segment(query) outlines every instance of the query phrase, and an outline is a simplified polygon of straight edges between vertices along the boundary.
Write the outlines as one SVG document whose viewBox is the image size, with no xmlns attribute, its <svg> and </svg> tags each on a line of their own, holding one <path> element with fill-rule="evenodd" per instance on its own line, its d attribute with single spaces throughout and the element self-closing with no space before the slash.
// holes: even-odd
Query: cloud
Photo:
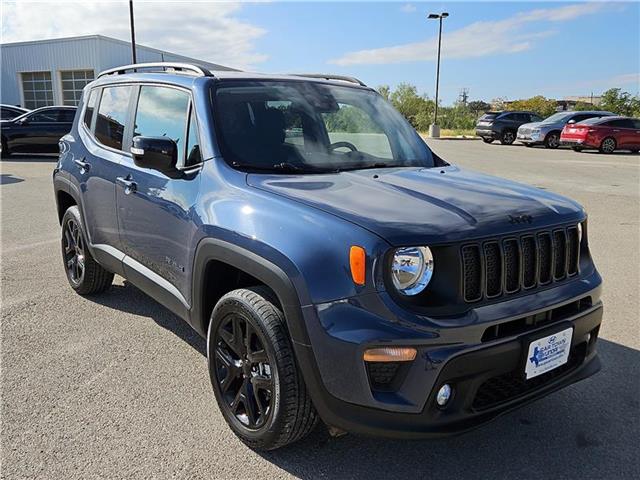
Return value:
<svg viewBox="0 0 640 480">
<path fill-rule="evenodd" d="M 400 9 L 401 11 L 405 13 L 412 13 L 416 11 L 417 11 L 417 7 L 413 4 L 409 3 L 405 3 Z"/>
<path fill-rule="evenodd" d="M 256 42 L 265 34 L 267 30 L 237 18 L 242 6 L 238 3 L 207 2 L 195 1 L 150 2 L 138 1 L 133 3 L 136 25 L 136 39 L 140 44 L 237 68 L 249 68 L 268 59 L 267 55 L 260 53 L 256 50 Z M 101 34 L 130 41 L 128 1 L 91 1 L 46 3 L 22 1 L 18 2 L 3 1 L 2 16 L 2 42 L 11 42 L 94 34 Z"/>
<path fill-rule="evenodd" d="M 640 73 L 629 73 L 627 74 L 618 75 L 608 80 L 608 83 L 615 86 L 633 85 L 640 90 Z"/>
<path fill-rule="evenodd" d="M 606 4 L 600 3 L 584 3 L 577 5 L 570 5 L 554 8 L 533 10 L 519 13 L 504 20 L 476 22 L 454 31 L 443 33 L 442 52 L 446 58 L 471 58 L 503 53 L 509 54 L 532 49 L 536 40 L 553 35 L 552 29 L 527 33 L 523 32 L 523 28 L 528 24 L 539 22 L 563 22 L 572 20 L 585 15 L 593 14 L 603 9 Z M 436 36 L 424 41 L 394 46 L 348 52 L 341 57 L 328 62 L 342 66 L 364 64 L 389 64 L 436 60 L 438 40 Z"/>
</svg>

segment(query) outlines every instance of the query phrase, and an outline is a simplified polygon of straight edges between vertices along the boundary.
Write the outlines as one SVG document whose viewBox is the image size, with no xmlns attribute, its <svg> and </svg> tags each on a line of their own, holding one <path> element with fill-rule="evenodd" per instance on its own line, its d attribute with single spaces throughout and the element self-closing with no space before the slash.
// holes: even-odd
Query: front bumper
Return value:
<svg viewBox="0 0 640 480">
<path fill-rule="evenodd" d="M 535 145 L 536 144 L 541 144 L 543 143 L 543 139 L 544 138 L 539 135 L 535 135 L 517 133 L 516 140 L 522 143 Z"/>
<path fill-rule="evenodd" d="M 500 135 L 498 131 L 493 131 L 491 127 L 476 127 L 475 133 L 478 137 L 494 139 L 498 139 Z"/>
<path fill-rule="evenodd" d="M 602 316 L 602 305 L 599 301 L 600 279 L 596 272 L 591 291 L 578 297 L 593 299 L 593 303 L 581 311 L 519 334 L 485 342 L 479 340 L 491 323 L 476 323 L 456 328 L 417 328 L 409 326 L 400 319 L 395 323 L 376 321 L 374 316 L 348 301 L 322 308 L 311 306 L 303 308 L 311 345 L 296 345 L 296 350 L 308 388 L 320 415 L 327 424 L 355 433 L 400 437 L 420 437 L 458 433 L 474 428 L 504 413 L 594 374 L 601 368 L 596 350 L 596 340 Z M 418 349 L 418 356 L 404 376 L 401 387 L 395 392 L 373 392 L 362 357 L 365 348 L 390 344 L 412 346 Z M 569 326 L 574 328 L 570 361 L 566 365 L 527 382 L 520 376 L 530 338 L 541 338 Z M 454 395 L 444 410 L 435 404 L 435 393 L 444 382 L 454 386 Z M 528 299 L 525 304 L 535 306 L 536 300 Z M 500 396 L 501 389 L 511 393 Z M 589 281 L 582 285 L 588 289 Z"/>
</svg>

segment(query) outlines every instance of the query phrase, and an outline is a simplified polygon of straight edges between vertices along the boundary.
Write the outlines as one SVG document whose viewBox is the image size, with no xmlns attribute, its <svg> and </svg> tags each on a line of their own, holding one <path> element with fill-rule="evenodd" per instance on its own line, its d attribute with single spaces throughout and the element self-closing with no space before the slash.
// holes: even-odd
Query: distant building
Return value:
<svg viewBox="0 0 640 480">
<path fill-rule="evenodd" d="M 2 44 L 0 48 L 1 59 L 0 102 L 4 104 L 18 105 L 30 109 L 53 105 L 77 105 L 80 100 L 83 87 L 100 72 L 107 69 L 131 63 L 131 43 L 100 35 L 86 36 Z M 139 63 L 168 61 L 200 64 L 212 70 L 233 70 L 231 68 L 136 44 L 136 56 Z"/>
<path fill-rule="evenodd" d="M 595 109 L 600 105 L 602 97 L 593 95 L 594 96 L 569 96 L 559 100 L 555 100 L 556 104 L 556 111 L 572 111 L 578 103 L 591 104 Z M 492 109 L 497 110 L 504 109 L 506 110 L 511 109 L 512 105 L 519 100 L 507 100 L 497 99 L 492 102 Z"/>
</svg>

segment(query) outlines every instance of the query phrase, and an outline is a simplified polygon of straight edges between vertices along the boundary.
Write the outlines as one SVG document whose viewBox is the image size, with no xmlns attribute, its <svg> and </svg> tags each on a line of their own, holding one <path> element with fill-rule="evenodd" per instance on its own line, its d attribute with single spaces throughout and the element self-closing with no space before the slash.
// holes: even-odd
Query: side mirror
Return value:
<svg viewBox="0 0 640 480">
<path fill-rule="evenodd" d="M 27 118 L 23 118 L 18 121 L 18 123 L 21 125 L 25 125 L 29 124 L 29 119 Z"/>
<path fill-rule="evenodd" d="M 572 119 L 568 121 L 567 124 L 575 124 L 576 122 L 576 120 L 574 119 Z"/>
<path fill-rule="evenodd" d="M 130 150 L 133 156 L 134 162 L 138 167 L 153 169 L 159 171 L 169 177 L 176 178 L 181 176 L 181 171 L 176 167 L 177 163 L 177 145 L 172 139 L 165 137 L 151 137 L 137 136 L 133 138 L 133 144 Z"/>
</svg>

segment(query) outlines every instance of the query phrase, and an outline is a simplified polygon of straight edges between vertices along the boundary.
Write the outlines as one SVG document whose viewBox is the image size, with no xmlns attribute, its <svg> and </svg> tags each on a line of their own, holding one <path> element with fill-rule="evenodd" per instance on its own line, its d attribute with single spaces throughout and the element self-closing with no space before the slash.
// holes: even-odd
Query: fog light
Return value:
<svg viewBox="0 0 640 480">
<path fill-rule="evenodd" d="M 441 407 L 444 407 L 448 402 L 450 398 L 452 393 L 452 389 L 449 384 L 445 384 L 440 387 L 437 393 L 436 400 L 437 404 Z"/>
</svg>

